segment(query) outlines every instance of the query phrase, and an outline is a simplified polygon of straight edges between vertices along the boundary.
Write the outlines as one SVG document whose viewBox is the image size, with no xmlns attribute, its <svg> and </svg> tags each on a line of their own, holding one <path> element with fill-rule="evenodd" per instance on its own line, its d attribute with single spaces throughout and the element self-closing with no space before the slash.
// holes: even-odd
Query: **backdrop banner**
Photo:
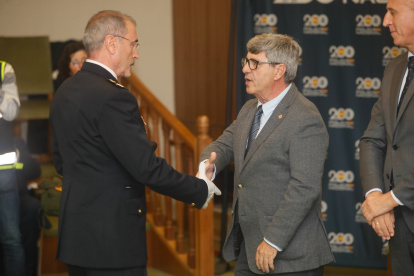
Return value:
<svg viewBox="0 0 414 276">
<path fill-rule="evenodd" d="M 359 177 L 359 140 L 368 124 L 372 107 L 376 101 L 385 67 L 390 60 L 407 50 L 394 46 L 388 28 L 382 27 L 382 19 L 386 12 L 386 0 L 238 0 L 237 22 L 237 60 L 247 55 L 246 45 L 249 39 L 258 34 L 265 33 L 289 34 L 299 42 L 301 49 L 298 72 L 295 83 L 301 92 L 317 106 L 327 126 L 330 138 L 330 145 L 323 178 L 323 193 L 322 212 L 331 246 L 336 259 L 335 265 L 374 268 L 386 268 L 386 261 L 388 242 L 382 240 L 367 223 L 361 212 L 361 205 L 364 199 Z M 250 97 L 245 91 L 244 76 L 240 68 L 237 73 L 237 111 Z"/>
</svg>

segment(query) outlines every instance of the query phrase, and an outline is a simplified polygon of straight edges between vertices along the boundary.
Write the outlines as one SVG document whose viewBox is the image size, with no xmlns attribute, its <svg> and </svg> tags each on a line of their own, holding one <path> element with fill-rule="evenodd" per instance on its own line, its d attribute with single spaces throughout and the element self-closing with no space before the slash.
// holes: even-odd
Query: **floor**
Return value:
<svg viewBox="0 0 414 276">
<path fill-rule="evenodd" d="M 327 266 L 325 269 L 324 276 L 387 276 L 387 274 L 386 270 L 365 269 L 357 268 L 343 267 L 331 266 Z M 170 275 L 157 270 L 152 269 L 148 269 L 148 276 L 172 276 Z M 219 276 L 234 276 L 234 272 L 233 271 L 229 271 L 222 274 L 216 275 Z M 178 275 L 173 275 L 176 276 L 180 276 Z"/>
<path fill-rule="evenodd" d="M 365 269 L 359 268 L 342 267 L 332 266 L 326 266 L 325 269 L 324 276 L 387 276 L 386 270 Z M 148 276 L 180 276 L 178 275 L 171 275 L 155 269 L 149 268 L 148 271 Z M 41 276 L 68 276 L 68 274 L 62 273 L 60 274 L 44 274 Z M 216 276 L 232 276 L 234 275 L 233 271 L 229 271 L 222 274 Z"/>
</svg>

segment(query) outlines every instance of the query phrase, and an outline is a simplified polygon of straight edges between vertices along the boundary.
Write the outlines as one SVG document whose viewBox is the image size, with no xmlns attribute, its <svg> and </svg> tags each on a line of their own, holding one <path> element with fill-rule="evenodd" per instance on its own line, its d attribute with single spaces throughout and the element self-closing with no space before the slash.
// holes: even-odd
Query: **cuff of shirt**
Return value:
<svg viewBox="0 0 414 276">
<path fill-rule="evenodd" d="M 264 241 L 270 245 L 275 248 L 279 251 L 282 251 L 282 249 L 270 242 L 265 238 L 264 237 Z"/>
<path fill-rule="evenodd" d="M 398 204 L 403 206 L 404 205 L 394 194 L 392 190 L 391 193 L 391 194 L 393 198 Z"/>
<path fill-rule="evenodd" d="M 378 188 L 375 188 L 370 190 L 365 194 L 365 198 L 369 193 L 376 191 L 380 191 L 382 194 L 382 190 Z"/>
<path fill-rule="evenodd" d="M 216 174 L 216 167 L 214 164 L 213 175 L 210 181 L 214 181 Z M 204 163 L 209 159 L 205 159 L 201 162 L 205 162 Z"/>
</svg>

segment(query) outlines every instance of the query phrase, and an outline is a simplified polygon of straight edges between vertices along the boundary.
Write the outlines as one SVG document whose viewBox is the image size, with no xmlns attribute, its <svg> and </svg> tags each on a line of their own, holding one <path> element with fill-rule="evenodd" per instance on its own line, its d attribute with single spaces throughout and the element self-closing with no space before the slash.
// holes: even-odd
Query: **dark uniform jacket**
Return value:
<svg viewBox="0 0 414 276">
<path fill-rule="evenodd" d="M 127 268 L 145 265 L 147 260 L 146 251 L 145 221 L 146 212 L 145 185 L 156 191 L 201 208 L 207 198 L 207 187 L 205 182 L 195 177 L 179 173 L 167 164 L 164 159 L 156 157 L 150 145 L 136 100 L 129 91 L 116 83 L 116 79 L 101 66 L 86 62 L 81 70 L 62 84 L 58 90 L 51 105 L 50 119 L 53 125 L 53 156 L 56 169 L 63 177 L 63 191 L 59 219 L 59 231 L 57 259 L 69 264 L 85 267 L 98 268 Z"/>
</svg>

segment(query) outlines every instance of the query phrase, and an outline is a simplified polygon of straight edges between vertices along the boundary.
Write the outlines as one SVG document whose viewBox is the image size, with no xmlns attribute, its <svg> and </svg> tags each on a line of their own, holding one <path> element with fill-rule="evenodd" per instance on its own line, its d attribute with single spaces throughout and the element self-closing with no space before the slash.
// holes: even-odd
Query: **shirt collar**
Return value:
<svg viewBox="0 0 414 276">
<path fill-rule="evenodd" d="M 87 59 L 86 62 L 89 62 L 100 66 L 107 70 L 107 71 L 111 73 L 111 76 L 112 74 L 117 81 L 118 79 L 114 71 L 105 65 L 97 61 L 89 59 Z"/>
<path fill-rule="evenodd" d="M 258 105 L 256 106 L 262 105 L 263 113 L 264 116 L 269 116 L 274 110 L 277 106 L 282 100 L 289 90 L 291 88 L 292 84 L 288 84 L 290 85 L 284 89 L 283 92 L 273 99 L 269 101 L 264 104 L 261 103 L 259 99 L 258 101 Z"/>
</svg>

